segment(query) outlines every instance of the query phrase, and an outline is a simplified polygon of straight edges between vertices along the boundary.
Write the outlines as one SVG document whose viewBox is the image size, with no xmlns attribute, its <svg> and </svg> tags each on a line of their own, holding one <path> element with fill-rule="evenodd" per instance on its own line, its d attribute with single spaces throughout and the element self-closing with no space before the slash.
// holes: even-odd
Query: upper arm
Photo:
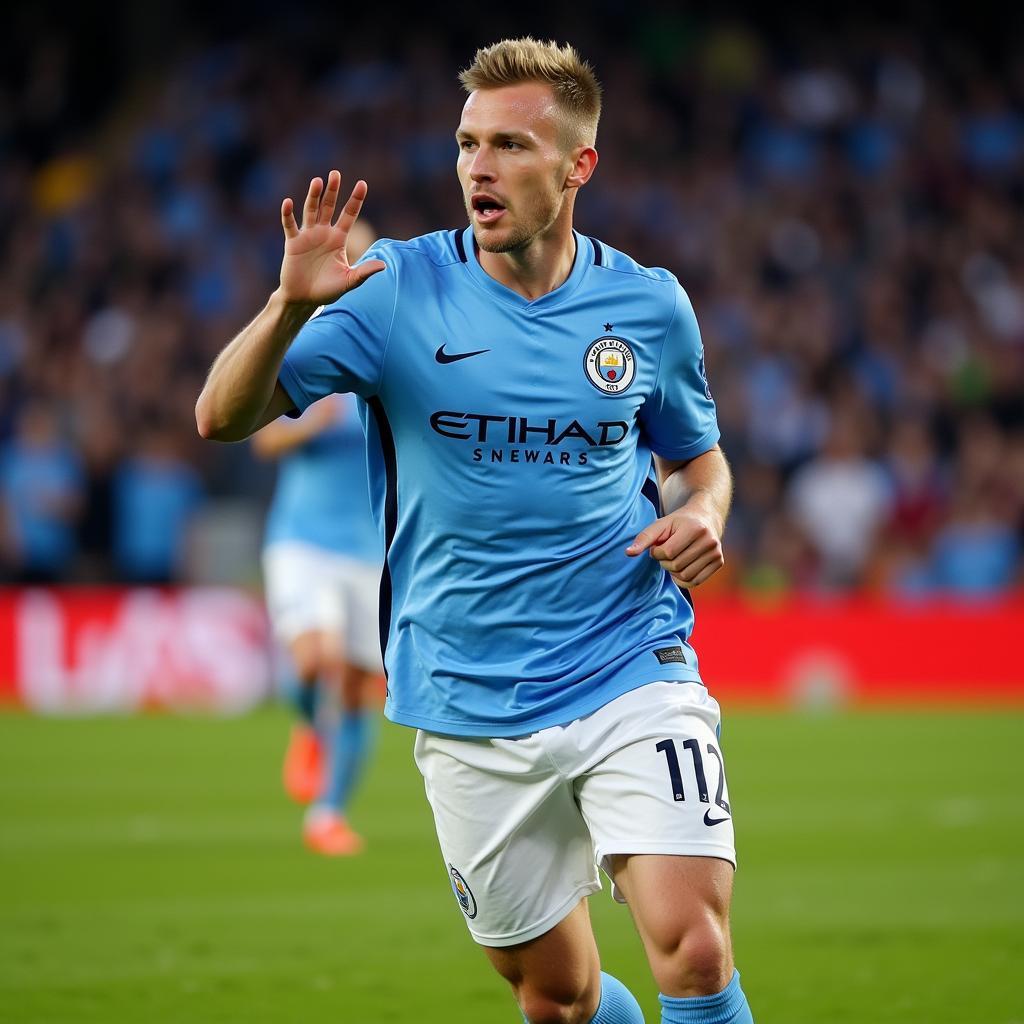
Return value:
<svg viewBox="0 0 1024 1024">
<path fill-rule="evenodd" d="M 688 460 L 679 460 L 667 459 L 654 454 L 654 462 L 659 485 L 664 488 L 666 480 L 677 470 L 687 465 Z"/>
<path fill-rule="evenodd" d="M 706 377 L 703 346 L 696 318 L 688 297 L 681 287 L 676 285 L 675 303 L 663 342 L 657 374 L 651 393 L 640 408 L 640 419 L 653 452 L 664 460 L 683 464 L 714 447 L 720 438 L 715 406 Z"/>
<path fill-rule="evenodd" d="M 708 464 L 719 463 L 726 473 L 730 473 L 725 455 L 720 446 L 716 443 L 706 451 L 690 459 L 668 459 L 654 454 L 654 462 L 659 484 L 663 487 L 665 483 L 672 474 L 700 460 L 705 460 Z"/>
</svg>

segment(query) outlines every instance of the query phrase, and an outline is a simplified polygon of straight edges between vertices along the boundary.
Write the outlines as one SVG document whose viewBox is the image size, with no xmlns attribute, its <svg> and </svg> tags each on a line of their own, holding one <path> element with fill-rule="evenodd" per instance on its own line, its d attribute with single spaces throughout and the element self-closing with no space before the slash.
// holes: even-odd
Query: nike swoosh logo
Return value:
<svg viewBox="0 0 1024 1024">
<path fill-rule="evenodd" d="M 728 816 L 716 819 L 709 818 L 710 810 L 706 810 L 704 816 L 704 823 L 709 826 L 714 826 L 730 819 Z"/>
<path fill-rule="evenodd" d="M 437 350 L 435 354 L 435 358 L 438 363 L 447 364 L 489 352 L 489 349 L 460 353 L 445 353 L 445 344 L 442 344 Z"/>
</svg>

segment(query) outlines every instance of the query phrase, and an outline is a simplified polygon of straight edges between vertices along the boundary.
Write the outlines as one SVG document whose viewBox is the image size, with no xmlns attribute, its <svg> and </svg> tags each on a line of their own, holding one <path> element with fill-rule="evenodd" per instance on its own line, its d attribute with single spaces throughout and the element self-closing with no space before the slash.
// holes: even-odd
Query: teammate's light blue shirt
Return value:
<svg viewBox="0 0 1024 1024">
<path fill-rule="evenodd" d="M 332 399 L 341 406 L 334 421 L 323 431 L 288 453 L 280 460 L 276 485 L 266 522 L 265 545 L 286 541 L 299 541 L 365 562 L 379 565 L 383 557 L 383 544 L 380 532 L 371 513 L 367 475 L 365 438 L 357 407 L 360 401 L 349 394 Z"/>
<path fill-rule="evenodd" d="M 637 686 L 660 679 L 698 680 L 697 658 L 686 642 L 694 622 L 690 604 L 654 558 L 623 553 L 638 532 L 659 515 L 651 451 L 670 459 L 688 460 L 713 448 L 719 437 L 714 405 L 705 381 L 701 340 L 690 301 L 670 272 L 644 268 L 601 243 L 578 234 L 571 276 L 557 289 L 531 302 L 492 279 L 479 265 L 469 229 L 430 234 L 408 242 L 380 241 L 363 257 L 383 259 L 387 268 L 310 320 L 288 351 L 278 379 L 300 411 L 330 391 L 353 391 L 365 399 L 372 502 L 387 543 L 380 613 L 389 685 L 385 711 L 390 720 L 436 732 L 472 736 L 515 736 L 574 720 Z"/>
</svg>

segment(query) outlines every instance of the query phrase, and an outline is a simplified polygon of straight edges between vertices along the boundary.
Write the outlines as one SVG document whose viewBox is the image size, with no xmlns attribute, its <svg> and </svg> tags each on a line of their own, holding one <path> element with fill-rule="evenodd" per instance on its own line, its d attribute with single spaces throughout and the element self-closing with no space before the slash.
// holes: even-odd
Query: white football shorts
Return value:
<svg viewBox="0 0 1024 1024">
<path fill-rule="evenodd" d="M 584 718 L 515 739 L 477 739 L 417 732 L 415 756 L 433 812 L 446 872 L 474 940 L 483 945 L 501 948 L 541 936 L 563 919 L 583 897 L 601 889 L 598 865 L 610 876 L 612 854 L 664 854 L 715 857 L 736 864 L 733 824 L 719 739 L 720 708 L 701 683 L 655 682 L 626 693 Z M 613 897 L 625 901 L 613 885 Z"/>
<path fill-rule="evenodd" d="M 263 552 L 263 569 L 267 607 L 274 633 L 286 645 L 303 633 L 312 630 L 325 631 L 341 639 L 346 660 L 371 672 L 382 672 L 379 638 L 379 607 L 378 603 L 380 568 L 316 546 L 299 542 L 283 541 L 269 545 Z"/>
</svg>

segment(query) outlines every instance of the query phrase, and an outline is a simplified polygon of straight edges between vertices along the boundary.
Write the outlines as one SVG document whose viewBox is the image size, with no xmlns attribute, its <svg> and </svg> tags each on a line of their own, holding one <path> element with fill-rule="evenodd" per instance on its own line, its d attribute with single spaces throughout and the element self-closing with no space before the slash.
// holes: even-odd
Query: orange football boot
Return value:
<svg viewBox="0 0 1024 1024">
<path fill-rule="evenodd" d="M 324 758 L 321 743 L 314 729 L 304 724 L 297 724 L 292 727 L 290 738 L 283 765 L 282 778 L 285 790 L 294 801 L 305 804 L 311 803 L 319 794 L 322 788 L 324 768 Z"/>
<path fill-rule="evenodd" d="M 314 852 L 327 856 L 347 856 L 357 854 L 364 848 L 364 840 L 349 825 L 344 817 L 329 809 L 319 808 L 312 808 L 307 814 L 303 829 L 303 836 L 306 846 Z"/>
</svg>

